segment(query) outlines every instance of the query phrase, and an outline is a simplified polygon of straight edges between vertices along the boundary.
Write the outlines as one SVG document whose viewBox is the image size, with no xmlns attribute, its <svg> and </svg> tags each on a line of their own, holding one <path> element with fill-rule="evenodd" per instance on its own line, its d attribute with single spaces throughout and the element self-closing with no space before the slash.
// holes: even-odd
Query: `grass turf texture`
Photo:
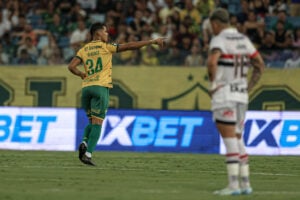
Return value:
<svg viewBox="0 0 300 200">
<path fill-rule="evenodd" d="M 279 200 L 300 200 L 300 157 L 292 156 L 250 156 L 252 177 L 251 178 L 254 194 L 247 196 L 229 196 L 223 197 L 212 195 L 213 191 L 224 187 L 227 182 L 225 170 L 224 157 L 220 155 L 180 154 L 145 153 L 115 152 L 95 152 L 93 160 L 97 163 L 96 167 L 84 166 L 77 158 L 77 152 L 54 152 L 32 151 L 7 151 L 1 150 L 0 163 L 0 200 L 7 200 L 74 200 L 92 199 L 119 200 L 192 200 L 232 199 Z"/>
</svg>

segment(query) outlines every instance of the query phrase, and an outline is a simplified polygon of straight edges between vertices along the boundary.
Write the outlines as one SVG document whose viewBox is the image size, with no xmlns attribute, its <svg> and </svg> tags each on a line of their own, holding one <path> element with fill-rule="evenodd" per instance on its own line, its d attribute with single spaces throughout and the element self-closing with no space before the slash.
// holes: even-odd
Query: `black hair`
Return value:
<svg viewBox="0 0 300 200">
<path fill-rule="evenodd" d="M 90 33 L 92 38 L 94 34 L 97 30 L 102 29 L 103 29 L 103 28 L 105 25 L 103 23 L 97 22 L 93 24 L 92 24 L 90 28 Z"/>
</svg>

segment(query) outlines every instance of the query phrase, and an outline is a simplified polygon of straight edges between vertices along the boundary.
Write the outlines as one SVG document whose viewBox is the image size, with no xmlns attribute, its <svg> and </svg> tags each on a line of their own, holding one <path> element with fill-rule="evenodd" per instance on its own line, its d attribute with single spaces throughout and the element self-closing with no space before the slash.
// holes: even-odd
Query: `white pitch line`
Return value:
<svg viewBox="0 0 300 200">
<path fill-rule="evenodd" d="M 273 194 L 278 195 L 300 195 L 300 192 L 296 191 L 254 191 L 253 194 L 262 195 L 275 195 Z"/>
<path fill-rule="evenodd" d="M 39 165 L 31 166 L 33 165 L 29 165 L 25 166 L 20 166 L 20 168 L 30 168 L 43 169 L 41 168 L 50 169 L 83 169 L 83 167 L 86 169 L 84 170 L 111 170 L 130 171 L 143 171 L 146 169 L 132 168 L 117 168 L 111 167 L 113 168 L 103 167 L 96 167 L 80 166 L 47 166 Z M 282 176 L 299 177 L 300 175 L 296 174 L 276 173 L 253 172 L 252 172 L 250 173 L 254 175 L 271 176 Z M 178 170 L 158 169 L 152 169 L 150 168 L 149 170 L 161 172 L 168 172 L 179 173 L 188 171 L 190 170 Z M 202 173 L 211 173 L 226 174 L 226 172 L 224 171 L 220 171 L 202 170 L 196 170 L 197 172 Z M 2 165 L 0 168 L 11 168 L 11 166 L 6 165 Z"/>
</svg>

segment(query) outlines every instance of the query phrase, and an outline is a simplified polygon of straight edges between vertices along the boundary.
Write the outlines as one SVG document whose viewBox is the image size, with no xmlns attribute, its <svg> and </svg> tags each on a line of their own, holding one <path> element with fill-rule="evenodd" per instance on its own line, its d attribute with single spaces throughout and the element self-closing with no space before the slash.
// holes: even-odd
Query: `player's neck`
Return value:
<svg viewBox="0 0 300 200">
<path fill-rule="evenodd" d="M 218 34 L 222 32 L 222 31 L 227 29 L 231 27 L 227 24 L 225 24 L 221 26 L 220 27 Z"/>
<path fill-rule="evenodd" d="M 101 37 L 94 36 L 92 39 L 92 41 L 98 41 L 101 40 L 99 41 L 103 42 L 101 38 Z"/>
</svg>

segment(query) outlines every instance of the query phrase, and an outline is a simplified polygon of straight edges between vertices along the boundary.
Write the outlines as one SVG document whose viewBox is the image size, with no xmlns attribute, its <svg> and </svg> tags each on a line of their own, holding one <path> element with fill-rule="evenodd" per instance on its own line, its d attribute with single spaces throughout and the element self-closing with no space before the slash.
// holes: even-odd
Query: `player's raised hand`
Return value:
<svg viewBox="0 0 300 200">
<path fill-rule="evenodd" d="M 153 42 L 153 44 L 155 44 L 159 46 L 160 48 L 164 48 L 164 47 L 166 44 L 166 39 L 168 38 L 164 37 L 159 37 L 161 38 L 157 38 L 152 40 Z"/>
</svg>

